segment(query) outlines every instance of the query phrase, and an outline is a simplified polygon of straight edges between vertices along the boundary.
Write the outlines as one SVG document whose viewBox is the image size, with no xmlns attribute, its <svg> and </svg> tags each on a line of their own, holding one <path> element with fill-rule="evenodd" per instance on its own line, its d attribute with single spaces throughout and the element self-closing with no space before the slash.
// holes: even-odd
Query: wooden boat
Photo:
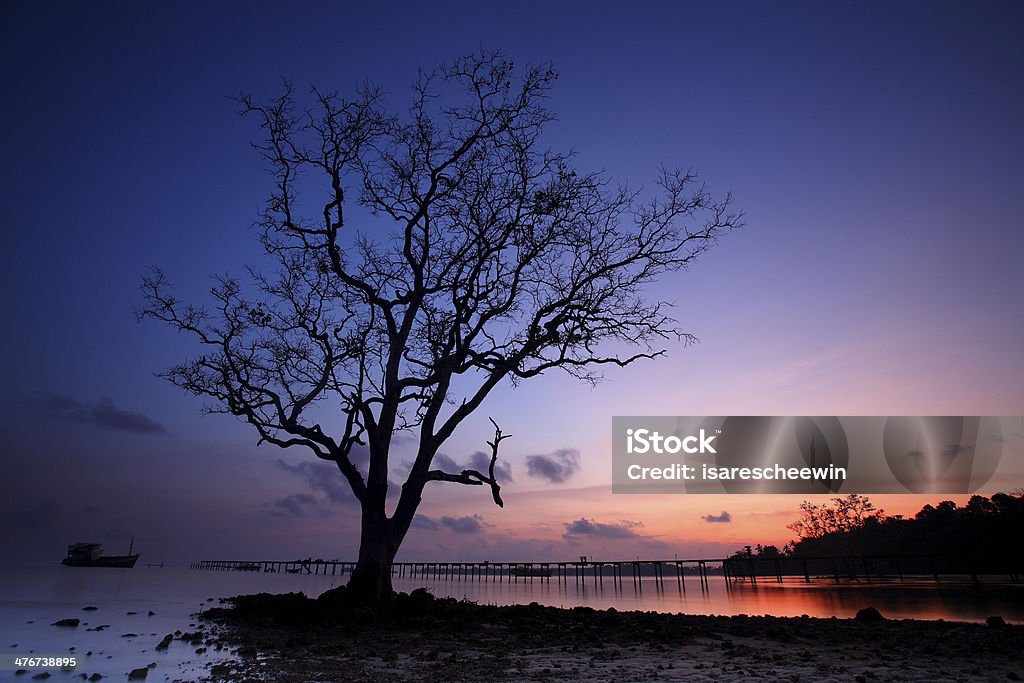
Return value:
<svg viewBox="0 0 1024 683">
<path fill-rule="evenodd" d="M 102 545 L 94 543 L 76 543 L 68 546 L 68 554 L 62 561 L 62 565 L 77 567 L 98 567 L 133 568 L 141 554 L 131 554 L 134 539 L 132 539 L 128 555 L 118 556 L 103 556 L 102 551 Z"/>
</svg>

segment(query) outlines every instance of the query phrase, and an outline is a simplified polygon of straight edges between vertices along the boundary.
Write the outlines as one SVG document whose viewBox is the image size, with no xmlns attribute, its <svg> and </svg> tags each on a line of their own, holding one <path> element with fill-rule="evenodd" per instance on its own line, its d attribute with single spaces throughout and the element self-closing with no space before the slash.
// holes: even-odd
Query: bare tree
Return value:
<svg viewBox="0 0 1024 683">
<path fill-rule="evenodd" d="M 463 57 L 418 78 L 407 114 L 387 114 L 380 89 L 366 85 L 352 101 L 313 88 L 304 107 L 288 83 L 282 96 L 263 102 L 241 95 L 242 110 L 260 123 L 264 138 L 254 145 L 269 164 L 276 182 L 259 222 L 261 244 L 276 266 L 270 271 L 249 270 L 251 295 L 235 278 L 219 277 L 213 290 L 215 307 L 196 307 L 178 301 L 159 269 L 144 277 L 145 316 L 194 335 L 206 349 L 199 357 L 165 371 L 162 376 L 188 392 L 211 400 L 208 410 L 233 414 L 253 425 L 262 441 L 283 447 L 300 446 L 336 465 L 362 507 L 359 559 L 348 585 L 373 602 L 391 594 L 390 568 L 430 481 L 489 486 L 496 504 L 503 505 L 493 468 L 506 435 L 494 424 L 489 471 L 448 472 L 431 467 L 439 448 L 500 382 L 517 382 L 557 368 L 590 383 L 601 380 L 600 370 L 662 355 L 661 344 L 693 341 L 668 314 L 668 302 L 646 300 L 643 289 L 665 272 L 683 269 L 742 219 L 730 209 L 730 197 L 715 201 L 693 173 L 662 169 L 655 192 L 646 193 L 611 183 L 604 173 L 577 172 L 572 155 L 543 148 L 541 131 L 553 118 L 544 102 L 557 75 L 549 65 L 529 66 L 520 72 L 498 51 Z M 394 435 L 407 430 L 418 440 L 416 456 L 390 516 L 387 503 L 390 456 Z M 361 468 L 353 457 L 357 447 L 368 451 L 368 466 Z"/>
<path fill-rule="evenodd" d="M 867 497 L 859 494 L 850 494 L 844 497 L 832 498 L 827 504 L 817 505 L 805 500 L 800 505 L 800 516 L 798 520 L 786 526 L 797 534 L 798 541 L 826 536 L 826 535 L 846 533 L 864 526 L 871 520 L 877 522 L 885 519 L 885 511 L 877 508 Z"/>
</svg>

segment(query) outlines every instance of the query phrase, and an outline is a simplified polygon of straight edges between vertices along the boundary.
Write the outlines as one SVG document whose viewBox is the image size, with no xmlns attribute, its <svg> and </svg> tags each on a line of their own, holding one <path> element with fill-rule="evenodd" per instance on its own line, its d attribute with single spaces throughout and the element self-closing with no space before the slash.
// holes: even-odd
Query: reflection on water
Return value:
<svg viewBox="0 0 1024 683">
<path fill-rule="evenodd" d="M 561 583 L 554 579 L 537 579 L 508 583 L 506 576 L 500 581 L 471 581 L 434 578 L 396 580 L 395 589 L 407 591 L 425 584 L 433 593 L 493 604 L 514 604 L 535 601 L 543 604 L 566 607 L 580 606 L 694 614 L 852 617 L 863 607 L 874 606 L 889 618 L 938 619 L 981 622 L 988 616 L 998 614 L 1011 621 L 1024 621 L 1024 585 L 1000 583 L 944 582 L 938 583 L 924 579 L 890 582 L 836 584 L 830 581 L 817 580 L 807 583 L 800 579 L 787 579 L 781 584 L 771 580 L 752 584 L 747 581 L 728 582 L 719 576 L 711 576 L 703 587 L 697 577 L 688 577 L 680 584 L 673 575 L 661 582 L 646 576 L 637 583 L 628 577 L 619 585 L 607 579 L 596 583 L 591 579 Z"/>
<path fill-rule="evenodd" d="M 177 641 L 164 653 L 153 650 L 164 634 L 190 629 L 195 620 L 191 615 L 210 606 L 209 599 L 247 593 L 300 591 L 312 596 L 345 582 L 347 577 L 297 574 L 200 571 L 167 567 L 126 570 L 56 567 L 0 568 L 0 652 L 50 654 L 93 652 L 76 671 L 123 677 L 132 668 L 156 662 L 159 675 L 187 679 L 227 655 L 215 652 L 198 657 L 191 646 Z M 395 589 L 409 591 L 423 585 L 436 595 L 464 598 L 486 604 L 538 603 L 566 607 L 576 606 L 700 614 L 850 617 L 867 605 L 875 606 L 887 617 L 979 621 L 997 613 L 1012 622 L 1024 622 L 1024 586 L 1002 583 L 942 582 L 919 580 L 836 585 L 830 581 L 788 581 L 726 582 L 721 576 L 710 576 L 704 587 L 696 576 L 687 576 L 681 585 L 673 574 L 660 582 L 649 576 L 635 582 L 627 575 L 619 585 L 606 576 L 598 583 L 590 576 L 577 582 L 570 574 L 567 582 L 537 577 L 510 581 L 507 576 L 489 578 L 395 577 Z M 76 630 L 50 626 L 55 620 L 76 616 L 84 621 Z M 97 611 L 81 611 L 87 605 L 97 606 Z M 97 625 L 110 625 L 100 631 L 89 631 Z"/>
</svg>

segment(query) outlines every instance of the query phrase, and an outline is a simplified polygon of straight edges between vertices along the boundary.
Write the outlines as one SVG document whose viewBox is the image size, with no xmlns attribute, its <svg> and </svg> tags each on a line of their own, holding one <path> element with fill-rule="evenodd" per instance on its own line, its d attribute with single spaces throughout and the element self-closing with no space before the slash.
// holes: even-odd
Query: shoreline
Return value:
<svg viewBox="0 0 1024 683">
<path fill-rule="evenodd" d="M 424 590 L 399 595 L 386 608 L 374 609 L 352 604 L 343 588 L 330 590 L 315 600 L 300 594 L 238 596 L 221 601 L 229 606 L 208 610 L 201 617 L 217 624 L 217 639 L 238 652 L 240 662 L 218 670 L 212 680 L 237 681 L 612 681 L 735 681 L 759 678 L 777 680 L 900 681 L 1003 681 L 1024 678 L 1024 626 L 944 621 L 753 616 L 712 616 L 548 607 L 535 603 L 500 607 L 432 596 Z"/>
</svg>

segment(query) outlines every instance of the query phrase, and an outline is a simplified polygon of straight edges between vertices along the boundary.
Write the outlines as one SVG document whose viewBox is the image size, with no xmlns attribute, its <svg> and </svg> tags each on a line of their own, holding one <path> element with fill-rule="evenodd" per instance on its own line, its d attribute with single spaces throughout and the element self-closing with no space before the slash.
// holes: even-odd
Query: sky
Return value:
<svg viewBox="0 0 1024 683">
<path fill-rule="evenodd" d="M 749 543 L 786 543 L 801 498 L 789 496 L 612 495 L 610 440 L 612 415 L 1024 415 L 1023 186 L 1024 8 L 1015 2 L 821 2 L 523 3 L 252 3 L 7 3 L 0 6 L 0 47 L 3 237 L 0 420 L 0 525 L 17 562 L 56 561 L 70 541 L 101 540 L 112 552 L 134 540 L 149 561 L 186 562 L 203 559 L 353 558 L 357 547 L 358 510 L 336 473 L 303 452 L 256 445 L 255 433 L 228 417 L 200 415 L 201 403 L 154 376 L 187 356 L 191 347 L 169 328 L 136 322 L 140 278 L 148 266 L 162 266 L 184 297 L 202 301 L 213 273 L 240 272 L 261 257 L 251 226 L 272 184 L 250 143 L 259 133 L 228 97 L 245 90 L 263 98 L 280 92 L 282 78 L 348 93 L 366 77 L 383 86 L 393 107 L 404 108 L 417 71 L 482 48 L 499 48 L 519 63 L 552 61 L 561 74 L 549 103 L 558 116 L 544 137 L 552 147 L 578 151 L 578 164 L 639 185 L 652 180 L 660 163 L 695 168 L 716 196 L 731 191 L 747 222 L 687 271 L 662 279 L 656 292 L 677 302 L 675 316 L 701 343 L 668 349 L 667 358 L 614 371 L 596 388 L 556 373 L 497 391 L 443 448 L 460 465 L 485 448 L 491 415 L 513 436 L 501 446 L 509 470 L 504 509 L 494 508 L 486 489 L 433 483 L 399 559 L 558 560 L 583 554 L 610 557 L 719 557 Z M 889 512 L 913 513 L 934 496 L 877 496 Z"/>
</svg>

